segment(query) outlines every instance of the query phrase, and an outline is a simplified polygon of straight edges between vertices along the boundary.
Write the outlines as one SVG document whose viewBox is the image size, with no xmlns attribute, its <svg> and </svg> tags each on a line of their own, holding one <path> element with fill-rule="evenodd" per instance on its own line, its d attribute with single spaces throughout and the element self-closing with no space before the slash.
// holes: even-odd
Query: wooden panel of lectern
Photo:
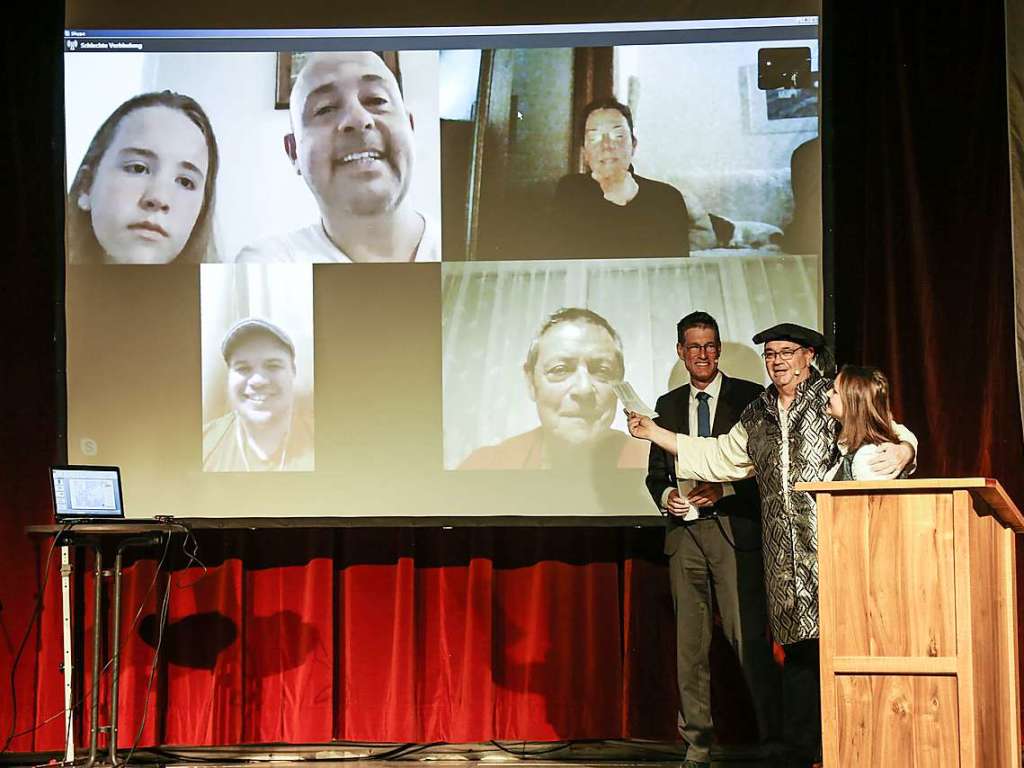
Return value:
<svg viewBox="0 0 1024 768">
<path fill-rule="evenodd" d="M 859 768 L 863 766 L 1016 768 L 1021 765 L 1015 535 L 1024 532 L 1024 518 L 996 480 L 973 478 L 799 484 L 796 488 L 816 494 L 818 511 L 820 634 L 824 763 L 829 768 Z"/>
</svg>

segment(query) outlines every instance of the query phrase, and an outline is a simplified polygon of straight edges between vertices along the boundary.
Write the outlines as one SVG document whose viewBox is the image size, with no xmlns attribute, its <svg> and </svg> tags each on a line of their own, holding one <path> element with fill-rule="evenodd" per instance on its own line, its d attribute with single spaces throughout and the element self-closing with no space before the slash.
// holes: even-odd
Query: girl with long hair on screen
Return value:
<svg viewBox="0 0 1024 768">
<path fill-rule="evenodd" d="M 899 443 L 900 439 L 894 430 L 889 400 L 889 386 L 886 376 L 875 367 L 845 365 L 827 392 L 827 412 L 841 424 L 838 443 L 842 457 L 825 477 L 831 480 L 859 480 L 888 479 L 870 470 L 870 461 L 882 443 Z"/>
<path fill-rule="evenodd" d="M 195 99 L 169 91 L 140 94 L 122 103 L 102 124 L 91 141 L 69 191 L 67 203 L 67 248 L 70 263 L 142 264 L 193 263 L 213 260 L 212 227 L 216 177 L 219 164 L 218 148 L 209 118 Z"/>
</svg>

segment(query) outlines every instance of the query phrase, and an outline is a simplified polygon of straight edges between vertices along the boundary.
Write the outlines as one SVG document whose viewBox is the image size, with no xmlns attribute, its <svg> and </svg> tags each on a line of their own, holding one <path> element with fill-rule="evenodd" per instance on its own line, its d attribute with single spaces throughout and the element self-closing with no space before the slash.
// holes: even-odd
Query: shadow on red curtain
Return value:
<svg viewBox="0 0 1024 768">
<path fill-rule="evenodd" d="M 417 528 L 199 532 L 201 566 L 188 565 L 181 534 L 172 539 L 163 571 L 157 571 L 159 551 L 125 568 L 119 745 L 179 744 L 310 743 L 333 741 L 407 742 L 635 738 L 670 740 L 675 737 L 674 626 L 659 529 L 468 528 L 449 530 Z M 30 716 L 42 727 L 16 744 L 18 749 L 57 749 L 64 741 L 63 719 L 44 720 L 59 711 L 59 633 L 52 624 L 60 609 L 55 574 L 47 595 L 40 646 L 39 702 Z M 715 634 L 716 712 L 724 742 L 752 741 L 750 708 L 734 656 L 720 634 Z M 170 593 L 159 661 L 153 670 L 161 604 L 169 572 Z M 84 637 L 90 636 L 94 617 L 89 599 L 84 604 Z M 79 592 L 91 596 L 92 572 L 84 567 Z M 101 723 L 109 707 L 105 676 L 100 701 Z M 105 658 L 113 648 L 108 625 L 104 625 Z M 87 669 L 80 690 L 89 691 L 94 682 Z"/>
</svg>

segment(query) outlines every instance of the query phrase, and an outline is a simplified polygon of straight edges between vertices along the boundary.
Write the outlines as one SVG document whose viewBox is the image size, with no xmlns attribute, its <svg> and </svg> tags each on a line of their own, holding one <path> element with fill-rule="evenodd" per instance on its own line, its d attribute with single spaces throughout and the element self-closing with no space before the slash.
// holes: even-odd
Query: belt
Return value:
<svg viewBox="0 0 1024 768">
<path fill-rule="evenodd" d="M 700 521 L 714 518 L 719 516 L 718 510 L 714 507 L 710 507 L 708 508 L 698 508 L 698 518 L 694 520 L 681 520 L 680 522 L 685 525 L 695 523 Z"/>
</svg>

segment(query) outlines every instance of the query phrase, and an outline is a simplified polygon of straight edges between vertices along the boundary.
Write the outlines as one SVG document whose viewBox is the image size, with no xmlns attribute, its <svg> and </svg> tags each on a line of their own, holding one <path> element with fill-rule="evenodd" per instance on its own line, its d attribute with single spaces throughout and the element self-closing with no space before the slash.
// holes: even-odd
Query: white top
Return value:
<svg viewBox="0 0 1024 768">
<path fill-rule="evenodd" d="M 875 480 L 884 480 L 888 478 L 875 472 L 871 469 L 870 462 L 879 452 L 879 446 L 872 444 L 864 444 L 854 454 L 852 465 L 853 479 L 858 481 Z M 833 480 L 841 465 L 841 459 L 826 474 L 823 480 L 828 481 Z M 847 450 L 844 444 L 840 443 L 838 448 L 843 456 L 847 455 Z"/>
<path fill-rule="evenodd" d="M 354 263 L 352 259 L 338 248 L 326 233 L 321 220 L 313 224 L 283 235 L 271 236 L 242 249 L 235 259 L 236 263 L 296 263 L 301 264 L 324 263 Z M 429 217 L 419 214 L 424 219 L 424 232 L 414 254 L 414 262 L 437 262 L 441 260 L 441 243 L 437 226 Z"/>
</svg>

